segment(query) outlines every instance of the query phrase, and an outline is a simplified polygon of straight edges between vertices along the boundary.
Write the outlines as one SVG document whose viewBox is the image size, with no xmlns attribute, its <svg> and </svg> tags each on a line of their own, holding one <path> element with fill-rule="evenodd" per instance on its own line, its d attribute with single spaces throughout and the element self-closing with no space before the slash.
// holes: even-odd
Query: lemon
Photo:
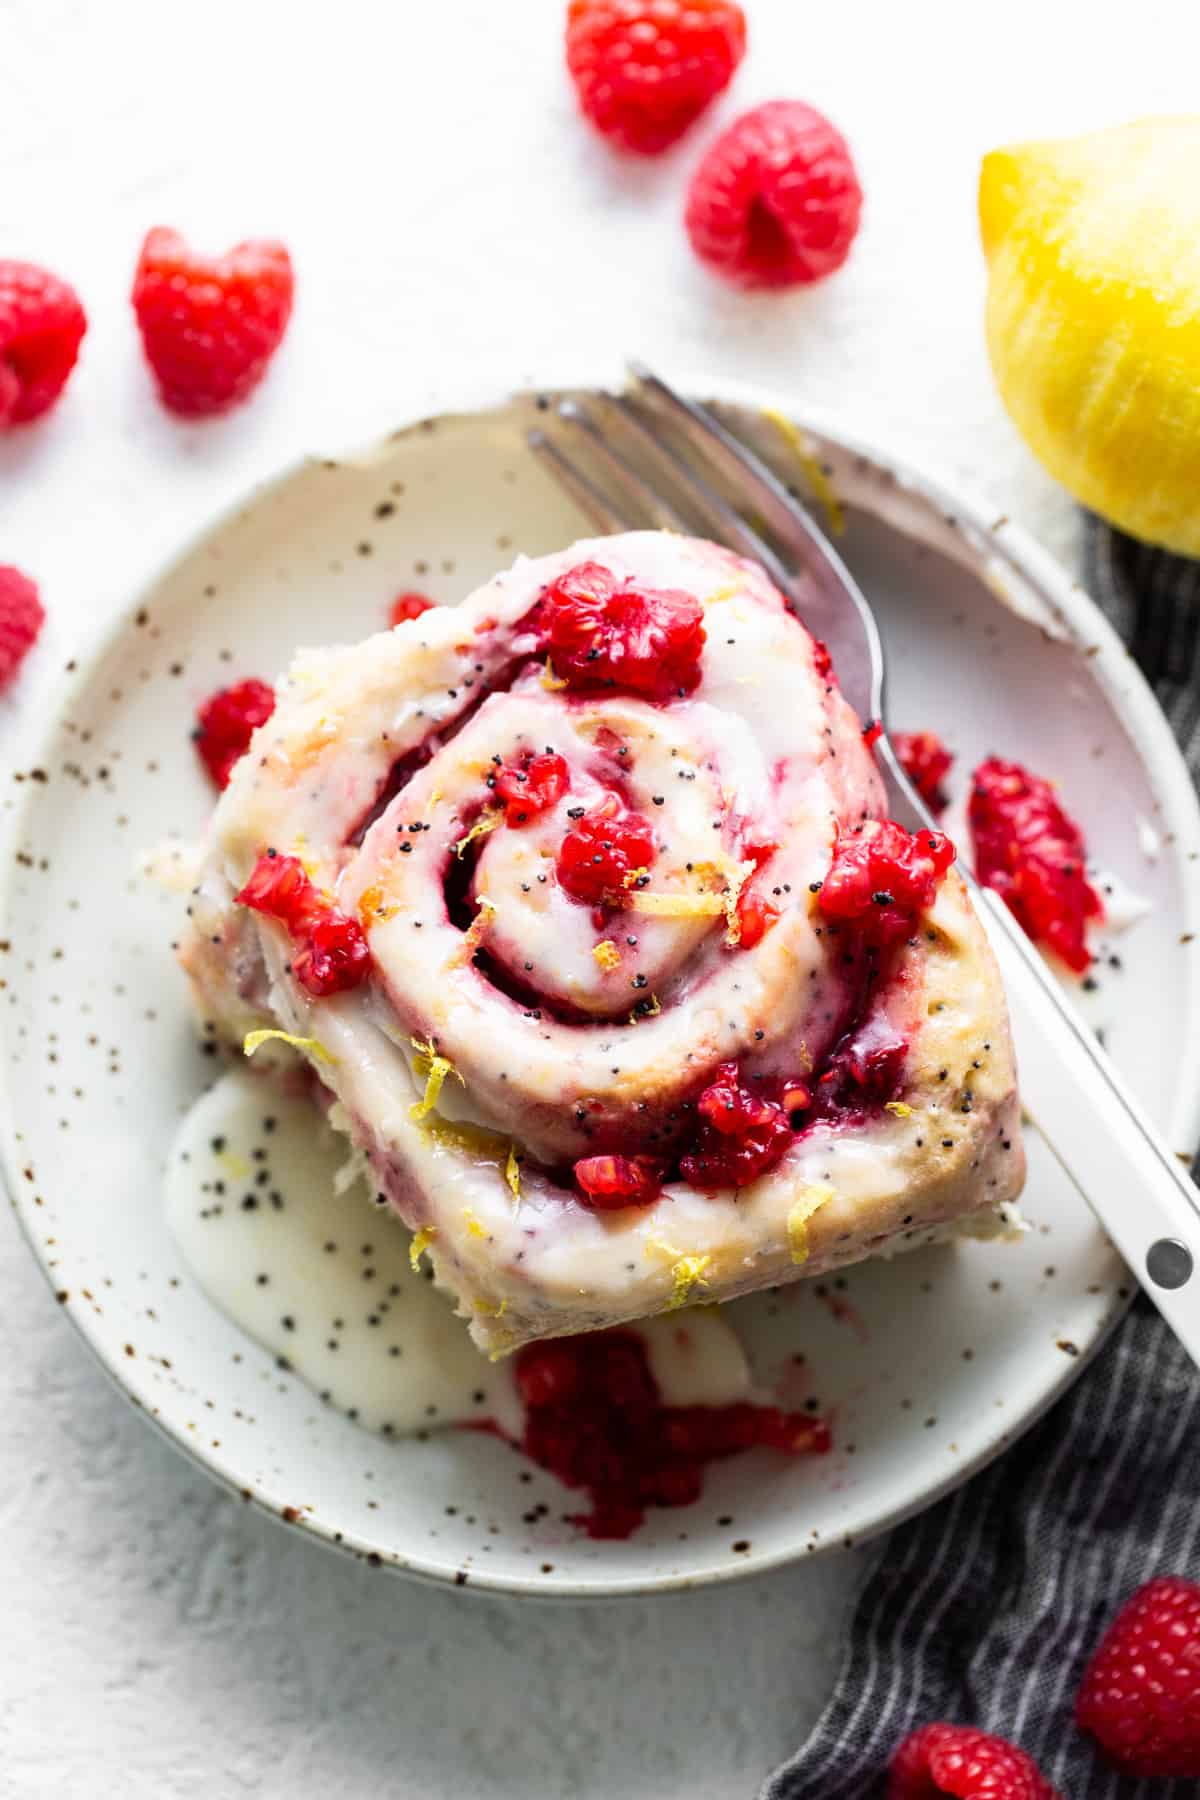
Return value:
<svg viewBox="0 0 1200 1800">
<path fill-rule="evenodd" d="M 988 266 L 987 343 L 995 379 L 1007 409 L 1034 454 L 1080 501 L 1135 536 L 1191 556 L 1200 555 L 1200 116 L 1150 119 L 1072 139 L 1032 142 L 994 151 L 983 161 L 979 198 L 980 226 Z"/>
</svg>

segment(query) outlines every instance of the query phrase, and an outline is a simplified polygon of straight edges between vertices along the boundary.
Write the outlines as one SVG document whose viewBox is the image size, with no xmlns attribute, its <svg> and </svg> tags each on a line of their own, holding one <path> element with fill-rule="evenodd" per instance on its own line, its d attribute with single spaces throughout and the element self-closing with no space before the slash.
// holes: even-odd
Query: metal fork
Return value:
<svg viewBox="0 0 1200 1800">
<path fill-rule="evenodd" d="M 652 525 L 710 537 L 763 566 L 808 629 L 828 645 L 843 691 L 862 719 L 885 725 L 885 668 L 881 639 L 868 602 L 812 515 L 747 443 L 735 436 L 711 409 L 680 395 L 642 364 L 632 363 L 628 388 L 587 404 L 567 398 L 557 404 L 560 435 L 537 429 L 527 435 L 531 450 L 602 532 L 615 532 Z M 969 867 L 959 863 L 1000 965 L 1018 1049 L 1023 1104 L 1063 1167 L 1191 1355 L 1200 1364 L 1200 1198 L 1176 1156 L 1146 1116 L 1111 1061 L 1079 1019 L 1004 903 L 978 885 Z M 885 729 L 875 745 L 893 817 L 911 830 L 940 828 L 900 768 Z"/>
</svg>

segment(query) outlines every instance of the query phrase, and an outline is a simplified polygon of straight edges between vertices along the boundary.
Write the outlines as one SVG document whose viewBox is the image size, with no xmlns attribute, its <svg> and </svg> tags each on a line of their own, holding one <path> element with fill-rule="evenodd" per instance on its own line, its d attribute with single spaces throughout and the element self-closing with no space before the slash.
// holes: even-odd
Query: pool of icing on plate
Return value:
<svg viewBox="0 0 1200 1800">
<path fill-rule="evenodd" d="M 197 1283 L 236 1324 L 284 1362 L 325 1400 L 369 1428 L 392 1436 L 492 1419 L 509 1435 L 520 1435 L 522 1413 L 510 1361 L 493 1363 L 475 1348 L 447 1298 L 433 1286 L 427 1267 L 414 1271 L 410 1262 L 410 1234 L 347 1162 L 347 1142 L 325 1123 L 308 1099 L 286 1095 L 271 1076 L 246 1067 L 226 1073 L 189 1109 L 168 1155 L 165 1202 L 170 1229 Z M 716 1308 L 694 1308 L 679 1316 L 647 1320 L 634 1327 L 645 1342 L 651 1368 L 666 1404 L 724 1404 L 751 1396 L 748 1359 L 731 1325 Z"/>
</svg>

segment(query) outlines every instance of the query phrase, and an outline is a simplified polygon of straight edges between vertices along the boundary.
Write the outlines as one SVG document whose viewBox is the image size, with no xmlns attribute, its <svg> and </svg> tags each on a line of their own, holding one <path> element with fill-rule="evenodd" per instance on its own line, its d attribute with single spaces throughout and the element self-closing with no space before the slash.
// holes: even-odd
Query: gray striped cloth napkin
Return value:
<svg viewBox="0 0 1200 1800">
<path fill-rule="evenodd" d="M 1200 1579 L 1200 1377 L 1147 1300 L 1140 1297 L 1090 1369 L 1050 1413 L 986 1471 L 886 1539 L 854 1604 L 844 1661 L 832 1698 L 805 1745 L 766 1781 L 759 1800 L 884 1800 L 889 1757 L 906 1733 L 935 1719 L 975 1725 L 1023 1747 L 1067 1800 L 1196 1800 L 1195 1782 L 1137 1781 L 1118 1775 L 1073 1723 L 1073 1700 L 1087 1658 L 1125 1597 L 1154 1574 L 1177 1573 Z M 1200 773 L 1200 677 L 1184 609 L 1200 606 L 1200 565 L 1154 551 L 1089 518 L 1085 543 L 1086 584 L 1151 676 L 1195 775 Z"/>
</svg>

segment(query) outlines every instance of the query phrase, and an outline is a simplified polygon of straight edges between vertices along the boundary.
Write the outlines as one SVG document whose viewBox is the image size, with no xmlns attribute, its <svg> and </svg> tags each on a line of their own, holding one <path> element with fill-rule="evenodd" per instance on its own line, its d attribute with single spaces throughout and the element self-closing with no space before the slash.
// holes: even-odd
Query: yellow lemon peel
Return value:
<svg viewBox="0 0 1200 1800">
<path fill-rule="evenodd" d="M 885 1104 L 885 1110 L 900 1118 L 905 1118 L 911 1116 L 913 1112 L 912 1106 L 902 1101 L 890 1101 Z"/>
<path fill-rule="evenodd" d="M 631 869 L 623 878 L 623 885 L 626 889 L 633 888 L 638 881 L 648 876 L 650 870 L 645 865 Z"/>
<path fill-rule="evenodd" d="M 792 1263 L 803 1264 L 809 1257 L 807 1222 L 817 1211 L 835 1197 L 835 1190 L 826 1184 L 813 1183 L 805 1186 L 788 1212 L 786 1224 L 788 1243 Z"/>
<path fill-rule="evenodd" d="M 451 959 L 451 966 L 462 966 L 472 960 L 497 910 L 493 902 L 486 896 L 481 895 L 478 899 L 478 910 Z"/>
<path fill-rule="evenodd" d="M 841 535 L 845 528 L 844 512 L 833 487 L 816 457 L 806 436 L 791 419 L 777 409 L 765 408 L 762 414 L 776 429 L 788 445 L 798 462 L 814 498 L 824 511 L 829 529 L 835 535 Z"/>
<path fill-rule="evenodd" d="M 472 841 L 495 830 L 504 820 L 504 812 L 502 808 L 485 808 L 474 824 L 453 846 L 455 856 L 461 859 L 465 849 Z"/>
<path fill-rule="evenodd" d="M 620 953 L 614 941 L 610 939 L 606 939 L 597 943 L 593 948 L 592 954 L 598 965 L 606 971 L 611 971 L 620 965 Z"/>
<path fill-rule="evenodd" d="M 410 1107 L 410 1116 L 416 1120 L 423 1120 L 435 1107 L 446 1078 L 452 1075 L 465 1087 L 465 1079 L 450 1060 L 439 1053 L 432 1041 L 412 1038 L 410 1042 L 417 1055 L 413 1068 L 418 1078 L 424 1077 L 426 1085 L 422 1098 Z"/>
<path fill-rule="evenodd" d="M 451 1149 L 497 1163 L 504 1159 L 509 1149 L 509 1140 L 470 1122 L 446 1120 L 435 1113 L 418 1121 L 422 1131 L 440 1147 Z"/>
<path fill-rule="evenodd" d="M 423 816 L 428 820 L 444 796 L 441 788 L 435 787 L 432 791 L 426 803 Z"/>
<path fill-rule="evenodd" d="M 568 682 L 555 674 L 551 660 L 547 658 L 545 668 L 540 678 L 540 685 L 548 691 L 560 691 L 568 687 Z"/>
<path fill-rule="evenodd" d="M 414 1272 L 418 1272 L 421 1259 L 429 1245 L 436 1236 L 436 1229 L 430 1226 L 422 1228 L 415 1233 L 410 1243 L 409 1252 L 410 1266 Z"/>
<path fill-rule="evenodd" d="M 246 1034 L 243 1041 L 243 1052 L 248 1057 L 252 1056 L 268 1040 L 278 1040 L 323 1062 L 331 1064 L 337 1060 L 317 1039 L 289 1033 L 276 1028 L 254 1030 Z"/>
<path fill-rule="evenodd" d="M 515 1147 L 510 1145 L 504 1169 L 504 1177 L 515 1201 L 519 1202 L 521 1198 L 520 1169 L 520 1163 Z"/>
<path fill-rule="evenodd" d="M 387 904 L 382 886 L 378 883 L 373 883 L 363 891 L 359 899 L 358 906 L 359 917 L 364 929 L 369 929 L 375 924 L 386 920 L 394 915 L 396 908 Z"/>
<path fill-rule="evenodd" d="M 497 1308 L 488 1302 L 477 1298 L 472 1303 L 475 1311 L 482 1316 L 494 1319 L 499 1319 L 506 1313 L 508 1306 L 507 1298 L 503 1299 Z"/>
<path fill-rule="evenodd" d="M 672 1291 L 665 1310 L 675 1310 L 684 1306 L 695 1288 L 708 1286 L 703 1273 L 713 1263 L 712 1253 L 684 1254 L 663 1239 L 651 1238 L 646 1241 L 646 1250 L 671 1258 Z"/>
<path fill-rule="evenodd" d="M 473 1238 L 482 1239 L 486 1237 L 486 1231 L 471 1207 L 464 1207 L 462 1211 L 468 1234 Z"/>
</svg>

